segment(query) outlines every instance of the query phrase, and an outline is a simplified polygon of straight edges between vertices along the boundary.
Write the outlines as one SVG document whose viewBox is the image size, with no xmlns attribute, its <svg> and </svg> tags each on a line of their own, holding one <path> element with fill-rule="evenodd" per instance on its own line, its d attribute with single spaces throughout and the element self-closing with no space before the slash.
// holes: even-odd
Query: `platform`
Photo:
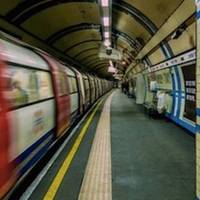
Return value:
<svg viewBox="0 0 200 200">
<path fill-rule="evenodd" d="M 29 199 L 32 200 L 67 200 L 87 200 L 112 200 L 191 200 L 195 198 L 195 139 L 184 130 L 166 119 L 150 119 L 144 112 L 143 108 L 135 103 L 133 99 L 128 97 L 119 90 L 115 90 L 100 103 L 77 131 L 61 152 L 58 157 L 45 173 L 39 175 L 39 176 L 28 189 L 21 198 L 21 200 Z"/>
</svg>

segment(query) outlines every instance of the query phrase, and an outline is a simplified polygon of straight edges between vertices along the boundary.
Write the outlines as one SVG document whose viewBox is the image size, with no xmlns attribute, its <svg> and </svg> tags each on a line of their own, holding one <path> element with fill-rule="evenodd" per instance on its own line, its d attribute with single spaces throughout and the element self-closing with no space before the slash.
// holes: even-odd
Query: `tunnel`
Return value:
<svg viewBox="0 0 200 200">
<path fill-rule="evenodd" d="M 200 52 L 200 0 L 194 0 L 57 0 L 5 0 L 0 2 L 0 200 L 62 200 L 66 199 L 73 200 L 191 200 L 200 200 Z"/>
</svg>

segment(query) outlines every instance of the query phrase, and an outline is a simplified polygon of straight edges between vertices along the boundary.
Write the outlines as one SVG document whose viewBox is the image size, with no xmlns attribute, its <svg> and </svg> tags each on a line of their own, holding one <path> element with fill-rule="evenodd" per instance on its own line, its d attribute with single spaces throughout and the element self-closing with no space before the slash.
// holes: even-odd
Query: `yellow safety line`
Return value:
<svg viewBox="0 0 200 200">
<path fill-rule="evenodd" d="M 94 117 L 94 116 L 101 104 L 103 100 L 101 100 L 97 105 L 96 107 L 90 116 L 81 130 L 81 131 L 74 144 L 68 155 L 66 157 L 62 165 L 54 179 L 52 183 L 44 197 L 43 200 L 53 200 L 56 194 L 63 179 L 65 175 L 68 170 L 71 163 L 79 147 L 82 140 L 85 135 L 88 128 L 91 122 Z"/>
<path fill-rule="evenodd" d="M 95 135 L 91 149 L 88 161 L 83 180 L 81 188 L 79 195 L 78 200 L 112 200 L 112 179 L 111 156 L 111 141 L 110 120 L 111 116 L 110 115 L 111 103 L 114 93 L 112 93 L 106 101 L 100 116 Z"/>
</svg>

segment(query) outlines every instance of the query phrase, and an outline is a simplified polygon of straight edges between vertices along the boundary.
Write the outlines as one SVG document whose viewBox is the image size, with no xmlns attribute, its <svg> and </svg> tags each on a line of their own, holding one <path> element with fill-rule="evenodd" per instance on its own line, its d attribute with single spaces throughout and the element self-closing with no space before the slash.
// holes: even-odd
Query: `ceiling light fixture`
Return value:
<svg viewBox="0 0 200 200">
<path fill-rule="evenodd" d="M 111 44 L 110 40 L 106 39 L 104 42 L 104 45 L 107 47 L 109 47 Z"/>
<path fill-rule="evenodd" d="M 103 24 L 105 27 L 109 26 L 109 17 L 103 17 Z"/>
<path fill-rule="evenodd" d="M 114 67 L 113 64 L 112 60 L 109 60 L 109 62 L 110 66 Z"/>
<path fill-rule="evenodd" d="M 108 7 L 109 5 L 109 0 L 101 0 L 101 3 L 102 7 Z"/>
<path fill-rule="evenodd" d="M 100 10 L 101 16 L 102 32 L 101 31 L 102 35 L 103 45 L 101 45 L 105 47 L 102 47 L 106 49 L 106 53 L 107 55 L 111 55 L 112 53 L 112 47 L 111 49 L 112 43 L 112 36 L 111 32 L 112 22 L 112 0 L 98 0 L 99 2 L 100 7 L 101 11 Z"/>
<path fill-rule="evenodd" d="M 109 32 L 104 32 L 104 38 L 107 38 L 105 39 L 109 38 Z"/>
<path fill-rule="evenodd" d="M 115 73 L 116 73 L 116 68 L 112 67 L 114 66 L 109 66 L 108 68 L 108 72 Z"/>
<path fill-rule="evenodd" d="M 126 65 L 126 61 L 122 61 L 122 65 Z"/>
</svg>

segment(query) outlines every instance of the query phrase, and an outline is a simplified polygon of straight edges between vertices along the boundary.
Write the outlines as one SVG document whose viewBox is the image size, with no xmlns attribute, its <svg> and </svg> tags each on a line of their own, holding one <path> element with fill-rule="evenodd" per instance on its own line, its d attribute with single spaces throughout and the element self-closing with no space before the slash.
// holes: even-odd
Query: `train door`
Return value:
<svg viewBox="0 0 200 200">
<path fill-rule="evenodd" d="M 83 82 L 83 78 L 82 75 L 78 70 L 74 69 L 75 73 L 76 71 L 76 76 L 78 85 L 79 97 L 79 114 L 82 114 L 84 112 L 85 98 L 85 94 Z"/>
<path fill-rule="evenodd" d="M 90 92 L 89 79 L 87 75 L 83 75 L 83 79 L 85 91 L 85 109 L 87 109 L 89 107 L 90 103 Z"/>
<path fill-rule="evenodd" d="M 94 77 L 93 76 L 89 76 L 90 86 L 90 96 L 91 104 L 93 104 L 95 100 L 95 90 Z"/>
<path fill-rule="evenodd" d="M 70 99 L 71 109 L 70 107 L 71 119 L 74 121 L 75 120 L 79 111 L 79 97 L 78 93 L 79 93 L 78 89 L 78 85 L 76 77 L 76 73 L 71 68 L 67 67 L 66 68 L 65 70 L 68 76 L 68 79 L 70 91 Z"/>
<path fill-rule="evenodd" d="M 106 92 L 106 84 L 104 79 L 102 80 L 103 90 L 103 94 L 107 93 Z"/>
<path fill-rule="evenodd" d="M 95 87 L 95 99 L 97 100 L 99 97 L 99 93 L 98 82 L 97 78 L 94 79 Z"/>
<path fill-rule="evenodd" d="M 90 104 L 91 106 L 93 102 L 92 99 L 92 95 L 93 91 L 92 82 L 92 78 L 89 74 L 88 76 L 87 74 L 89 82 L 90 94 Z"/>
<path fill-rule="evenodd" d="M 70 123 L 70 99 L 69 90 L 68 79 L 67 75 L 65 71 L 65 67 L 61 65 L 61 64 L 49 57 L 45 55 L 43 55 L 49 64 L 51 69 L 53 84 L 55 96 L 57 112 L 56 115 L 56 127 L 57 137 L 62 136 L 69 127 Z"/>
<path fill-rule="evenodd" d="M 99 97 L 102 96 L 102 86 L 101 81 L 102 80 L 98 79 L 99 91 Z"/>
<path fill-rule="evenodd" d="M 88 79 L 89 89 L 89 93 L 90 93 L 89 97 L 90 101 L 89 99 L 89 103 L 91 106 L 94 101 L 94 97 L 93 99 L 94 93 L 93 79 L 93 77 L 89 75 L 87 75 Z"/>
</svg>

